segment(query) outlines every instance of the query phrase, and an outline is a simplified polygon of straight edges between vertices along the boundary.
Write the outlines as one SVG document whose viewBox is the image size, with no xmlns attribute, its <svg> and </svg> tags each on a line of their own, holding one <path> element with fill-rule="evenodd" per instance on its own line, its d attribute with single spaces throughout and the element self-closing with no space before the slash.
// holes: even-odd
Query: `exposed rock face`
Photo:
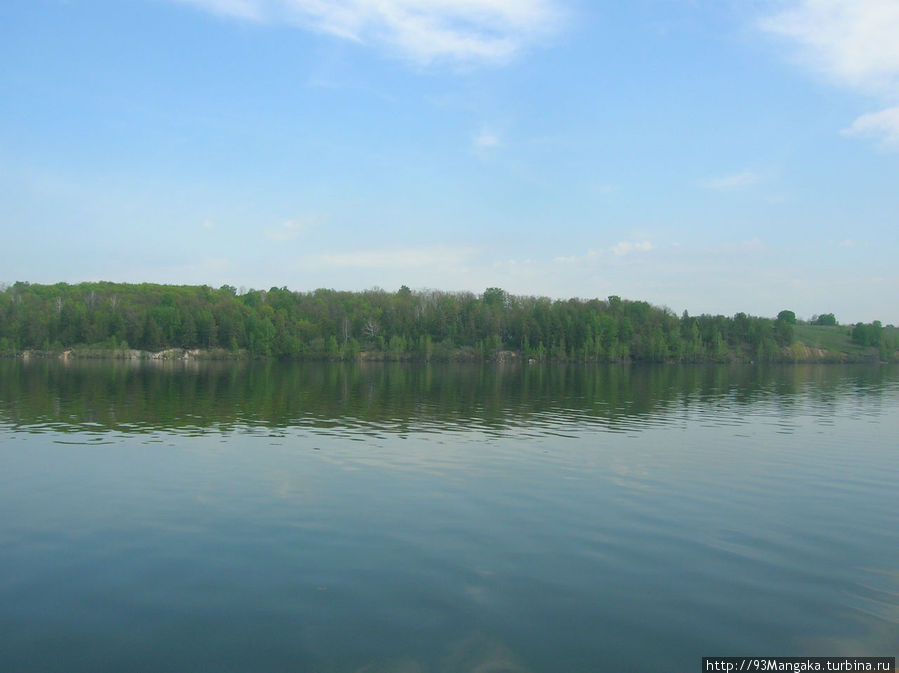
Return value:
<svg viewBox="0 0 899 673">
<path fill-rule="evenodd" d="M 158 352 L 134 349 L 73 349 L 69 348 L 57 353 L 53 352 L 35 351 L 26 350 L 21 353 L 21 358 L 26 359 L 33 357 L 56 357 L 65 361 L 81 358 L 106 358 L 130 360 L 191 360 L 202 359 L 204 352 L 199 349 L 165 349 Z"/>
</svg>

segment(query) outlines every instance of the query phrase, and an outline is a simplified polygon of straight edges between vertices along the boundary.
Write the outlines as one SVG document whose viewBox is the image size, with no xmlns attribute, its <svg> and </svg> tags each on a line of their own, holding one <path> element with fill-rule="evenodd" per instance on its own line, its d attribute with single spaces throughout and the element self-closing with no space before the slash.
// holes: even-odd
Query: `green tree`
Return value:
<svg viewBox="0 0 899 673">
<path fill-rule="evenodd" d="M 854 342 L 866 347 L 880 345 L 883 331 L 882 325 L 880 321 L 874 321 L 868 324 L 863 323 L 859 323 L 853 328 L 851 337 Z"/>
<path fill-rule="evenodd" d="M 795 325 L 797 321 L 795 312 L 788 310 L 781 310 L 777 316 L 777 320 L 789 325 Z"/>
<path fill-rule="evenodd" d="M 816 316 L 812 319 L 811 324 L 815 325 L 824 326 L 835 326 L 838 324 L 834 314 L 832 313 L 827 313 Z"/>
<path fill-rule="evenodd" d="M 774 334 L 774 339 L 779 346 L 789 346 L 793 341 L 793 324 L 792 324 L 786 320 L 779 319 L 775 321 Z"/>
</svg>

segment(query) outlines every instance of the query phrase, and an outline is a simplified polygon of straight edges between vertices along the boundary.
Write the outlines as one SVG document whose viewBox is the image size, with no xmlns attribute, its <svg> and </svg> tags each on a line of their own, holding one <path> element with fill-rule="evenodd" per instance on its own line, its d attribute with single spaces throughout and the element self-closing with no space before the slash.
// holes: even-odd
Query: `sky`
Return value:
<svg viewBox="0 0 899 673">
<path fill-rule="evenodd" d="M 787 308 L 802 318 L 833 312 L 841 323 L 876 320 L 899 324 L 899 44 L 899 0 L 228 0 L 4 0 L 0 5 L 0 282 L 52 283 L 97 280 L 292 289 L 435 289 L 481 293 L 487 287 L 552 298 L 621 296 L 667 307 L 676 312 L 773 316 Z"/>
</svg>

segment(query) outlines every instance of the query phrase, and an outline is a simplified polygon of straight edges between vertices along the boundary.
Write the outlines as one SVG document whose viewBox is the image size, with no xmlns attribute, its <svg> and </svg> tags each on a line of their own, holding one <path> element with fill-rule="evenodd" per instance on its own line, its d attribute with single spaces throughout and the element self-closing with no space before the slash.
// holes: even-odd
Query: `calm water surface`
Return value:
<svg viewBox="0 0 899 673">
<path fill-rule="evenodd" d="M 602 368 L 355 365 L 61 363 L 0 361 L 0 671 L 308 671 L 312 672 L 699 671 L 702 655 L 896 655 L 899 648 L 899 371 L 894 368 L 815 367 L 759 368 L 693 367 Z"/>
</svg>

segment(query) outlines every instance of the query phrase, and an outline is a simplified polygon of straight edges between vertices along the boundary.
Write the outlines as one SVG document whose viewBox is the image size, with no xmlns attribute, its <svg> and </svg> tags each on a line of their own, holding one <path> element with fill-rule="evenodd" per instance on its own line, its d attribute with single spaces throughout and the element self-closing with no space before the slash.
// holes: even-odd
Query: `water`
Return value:
<svg viewBox="0 0 899 673">
<path fill-rule="evenodd" d="M 702 655 L 894 656 L 899 648 L 899 372 L 894 368 L 814 367 L 520 367 L 353 365 L 71 363 L 0 361 L 0 671 L 311 671 L 320 672 L 698 671 Z"/>
</svg>

